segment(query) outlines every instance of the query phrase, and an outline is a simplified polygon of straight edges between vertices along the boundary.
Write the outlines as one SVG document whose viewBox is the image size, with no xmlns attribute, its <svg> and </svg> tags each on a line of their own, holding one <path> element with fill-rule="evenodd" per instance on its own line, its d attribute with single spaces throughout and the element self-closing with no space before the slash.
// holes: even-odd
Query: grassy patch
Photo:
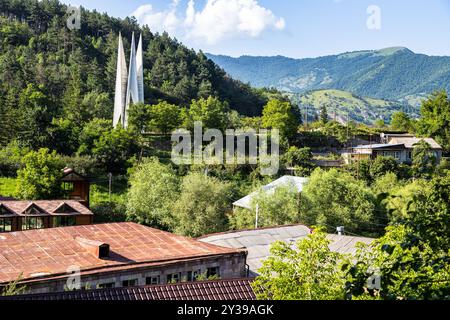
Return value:
<svg viewBox="0 0 450 320">
<path fill-rule="evenodd" d="M 13 178 L 10 178 L 0 177 L 0 196 L 9 197 L 13 197 L 15 193 L 17 185 L 17 179 Z"/>
</svg>

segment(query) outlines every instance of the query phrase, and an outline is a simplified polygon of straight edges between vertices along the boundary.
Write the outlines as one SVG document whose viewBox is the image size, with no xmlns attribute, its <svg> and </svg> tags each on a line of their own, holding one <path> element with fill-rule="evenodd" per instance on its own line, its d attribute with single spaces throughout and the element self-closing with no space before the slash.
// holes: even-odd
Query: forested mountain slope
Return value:
<svg viewBox="0 0 450 320">
<path fill-rule="evenodd" d="M 421 97 L 440 89 L 450 90 L 450 57 L 429 56 L 415 53 L 406 48 L 398 47 L 374 51 L 363 51 L 346 53 L 337 55 L 306 59 L 292 59 L 280 56 L 272 57 L 258 57 L 244 56 L 237 58 L 223 56 L 207 55 L 232 76 L 257 87 L 275 87 L 279 89 L 295 93 L 304 93 L 312 90 L 333 89 L 348 91 L 359 96 L 383 99 L 412 101 L 417 102 L 416 97 Z"/>
<path fill-rule="evenodd" d="M 68 125 L 76 125 L 80 127 L 94 118 L 112 119 L 116 69 L 118 35 L 120 31 L 125 39 L 125 46 L 128 56 L 132 32 L 143 33 L 146 103 L 154 103 L 160 98 L 185 107 L 193 99 L 213 95 L 229 102 L 231 108 L 245 115 L 258 115 L 266 101 L 260 94 L 247 85 L 229 78 L 223 71 L 202 53 L 190 50 L 166 34 L 154 34 L 147 28 L 141 29 L 135 19 L 128 18 L 121 20 L 93 11 L 82 10 L 81 30 L 69 30 L 66 25 L 68 16 L 67 7 L 56 0 L 0 0 L 0 145 L 17 138 L 34 146 L 47 145 L 46 140 L 51 139 L 50 129 L 54 120 L 63 121 Z M 58 129 L 65 124 L 60 123 Z"/>
</svg>

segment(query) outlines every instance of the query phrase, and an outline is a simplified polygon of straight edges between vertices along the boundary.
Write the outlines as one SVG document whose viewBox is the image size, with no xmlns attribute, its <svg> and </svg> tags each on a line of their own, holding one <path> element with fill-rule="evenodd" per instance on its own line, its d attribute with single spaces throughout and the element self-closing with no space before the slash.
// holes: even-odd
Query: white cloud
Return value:
<svg viewBox="0 0 450 320">
<path fill-rule="evenodd" d="M 157 12 L 150 4 L 139 7 L 133 14 L 141 24 L 148 24 L 151 29 L 159 32 L 166 31 L 175 36 L 211 44 L 215 44 L 226 38 L 240 37 L 245 36 L 255 38 L 260 36 L 266 29 L 283 30 L 286 24 L 283 18 L 276 17 L 272 11 L 259 5 L 257 0 L 208 0 L 202 10 L 196 10 L 194 0 L 189 0 L 184 15 L 177 13 L 180 0 L 174 0 L 168 9 Z"/>
<path fill-rule="evenodd" d="M 160 32 L 166 31 L 172 34 L 176 33 L 182 21 L 178 18 L 176 10 L 180 0 L 174 0 L 169 7 L 169 8 L 163 11 L 155 11 L 152 5 L 150 4 L 143 5 L 134 11 L 131 15 L 136 17 L 140 23 L 144 25 L 148 25 L 153 31 Z"/>
</svg>

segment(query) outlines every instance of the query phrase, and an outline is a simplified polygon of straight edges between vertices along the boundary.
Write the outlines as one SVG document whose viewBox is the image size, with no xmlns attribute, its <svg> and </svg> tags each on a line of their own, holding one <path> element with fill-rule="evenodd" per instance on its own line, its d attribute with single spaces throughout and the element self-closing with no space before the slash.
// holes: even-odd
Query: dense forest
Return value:
<svg viewBox="0 0 450 320">
<path fill-rule="evenodd" d="M 81 9 L 81 30 L 69 30 L 66 25 L 68 17 L 67 7 L 56 0 L 1 0 L 0 8 L 0 144 L 5 145 L 14 139 L 32 148 L 47 147 L 55 149 L 52 143 L 56 140 L 76 140 L 81 128 L 95 118 L 112 120 L 116 69 L 118 33 L 124 36 L 128 56 L 132 32 L 143 33 L 146 103 L 151 104 L 163 100 L 181 107 L 188 106 L 192 99 L 214 96 L 229 103 L 230 108 L 249 116 L 259 115 L 266 100 L 261 92 L 231 78 L 201 52 L 190 50 L 166 34 L 154 34 L 146 27 L 141 28 L 134 18 L 119 19 Z"/>
</svg>

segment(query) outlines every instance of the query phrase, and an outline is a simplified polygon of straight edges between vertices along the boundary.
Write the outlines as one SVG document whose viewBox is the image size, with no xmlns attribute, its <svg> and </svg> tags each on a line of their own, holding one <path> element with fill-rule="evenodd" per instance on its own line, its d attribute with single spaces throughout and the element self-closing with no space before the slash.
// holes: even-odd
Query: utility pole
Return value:
<svg viewBox="0 0 450 320">
<path fill-rule="evenodd" d="M 109 201 L 111 204 L 112 200 L 112 173 L 110 173 L 108 174 L 109 182 Z"/>
<path fill-rule="evenodd" d="M 256 216 L 255 229 L 258 229 L 258 225 L 259 221 L 258 222 L 259 218 L 259 204 L 257 204 L 256 207 Z"/>
</svg>

